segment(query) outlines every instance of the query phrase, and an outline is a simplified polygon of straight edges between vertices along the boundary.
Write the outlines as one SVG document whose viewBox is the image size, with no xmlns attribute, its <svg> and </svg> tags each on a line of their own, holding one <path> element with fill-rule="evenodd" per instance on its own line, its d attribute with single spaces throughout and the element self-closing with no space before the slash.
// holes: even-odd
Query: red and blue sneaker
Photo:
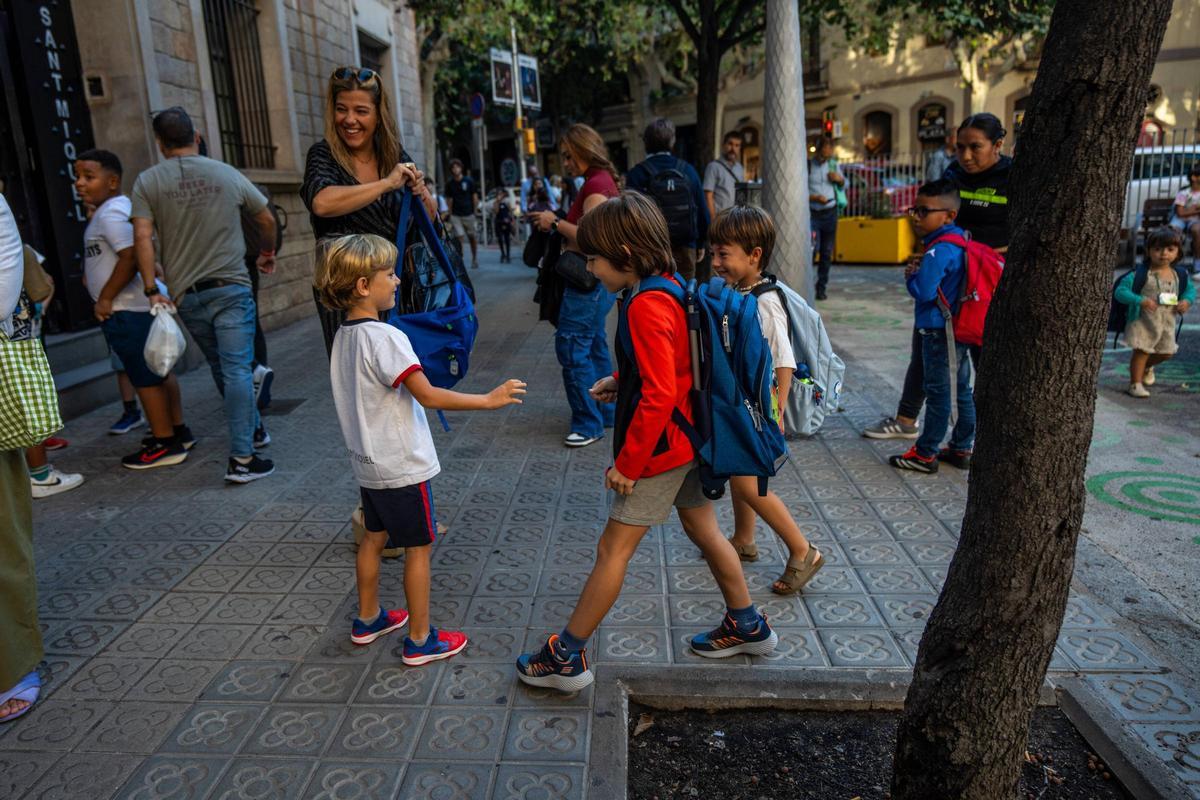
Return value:
<svg viewBox="0 0 1200 800">
<path fill-rule="evenodd" d="M 419 666 L 435 661 L 449 658 L 461 652 L 466 646 L 468 639 L 464 633 L 455 631 L 439 631 L 431 625 L 427 638 L 424 643 L 420 645 L 415 644 L 411 638 L 405 637 L 402 659 L 403 663 L 410 666 Z"/>
<path fill-rule="evenodd" d="M 401 628 L 408 623 L 409 614 L 402 609 L 388 611 L 381 606 L 379 615 L 374 622 L 369 625 L 357 618 L 353 621 L 351 637 L 352 642 L 359 645 L 364 645 L 372 643 L 381 636 Z"/>
<path fill-rule="evenodd" d="M 594 682 L 594 676 L 588 665 L 585 649 L 561 658 L 557 647 L 558 635 L 551 635 L 547 642 L 537 654 L 522 654 L 517 660 L 516 664 L 519 678 L 522 682 L 532 686 L 553 688 L 567 693 L 580 691 Z"/>
<path fill-rule="evenodd" d="M 748 632 L 738 629 L 732 617 L 726 614 L 723 619 L 721 626 L 714 630 L 694 636 L 690 643 L 691 650 L 698 655 L 708 658 L 723 658 L 739 654 L 764 655 L 773 651 L 778 644 L 778 636 L 770 627 L 765 616 L 760 614 L 758 623 L 754 630 Z"/>
</svg>

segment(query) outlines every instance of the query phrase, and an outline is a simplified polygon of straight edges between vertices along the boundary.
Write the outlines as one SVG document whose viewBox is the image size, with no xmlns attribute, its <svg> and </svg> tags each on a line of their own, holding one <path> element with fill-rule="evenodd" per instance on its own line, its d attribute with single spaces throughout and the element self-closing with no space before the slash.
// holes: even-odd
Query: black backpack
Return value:
<svg viewBox="0 0 1200 800">
<path fill-rule="evenodd" d="M 1149 270 L 1147 266 L 1142 263 L 1137 266 L 1124 272 L 1114 281 L 1110 306 L 1110 311 L 1106 330 L 1114 334 L 1112 346 L 1116 347 L 1117 337 L 1124 332 L 1127 324 L 1128 308 L 1125 304 L 1118 301 L 1115 296 L 1117 287 L 1130 273 L 1135 273 L 1131 289 L 1134 294 L 1140 295 L 1148 278 Z M 1174 266 L 1178 281 L 1178 293 L 1181 297 L 1188 288 L 1189 275 L 1187 270 L 1180 266 Z M 1178 327 L 1182 326 L 1182 315 L 1178 321 Z"/>
<path fill-rule="evenodd" d="M 698 235 L 697 221 L 697 211 L 689 182 L 683 172 L 680 162 L 676 159 L 675 166 L 657 171 L 648 159 L 644 164 L 651 174 L 646 193 L 656 203 L 665 218 L 673 247 L 691 245 Z"/>
</svg>

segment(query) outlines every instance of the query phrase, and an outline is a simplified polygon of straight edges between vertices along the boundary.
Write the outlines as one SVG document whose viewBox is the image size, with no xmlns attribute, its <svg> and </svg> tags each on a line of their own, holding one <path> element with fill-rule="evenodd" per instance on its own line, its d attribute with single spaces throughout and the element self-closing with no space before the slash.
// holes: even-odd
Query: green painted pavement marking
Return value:
<svg viewBox="0 0 1200 800">
<path fill-rule="evenodd" d="M 1096 475 L 1086 481 L 1086 488 L 1095 498 L 1109 505 L 1137 514 L 1158 519 L 1200 525 L 1200 478 L 1174 473 L 1162 473 L 1131 471 L 1120 471 Z"/>
<path fill-rule="evenodd" d="M 1126 423 L 1130 426 L 1135 427 L 1147 427 L 1153 424 L 1149 421 L 1143 420 L 1131 420 Z"/>
<path fill-rule="evenodd" d="M 1161 459 L 1150 457 L 1138 457 L 1134 459 L 1140 463 L 1151 465 L 1160 465 L 1163 463 Z"/>
</svg>

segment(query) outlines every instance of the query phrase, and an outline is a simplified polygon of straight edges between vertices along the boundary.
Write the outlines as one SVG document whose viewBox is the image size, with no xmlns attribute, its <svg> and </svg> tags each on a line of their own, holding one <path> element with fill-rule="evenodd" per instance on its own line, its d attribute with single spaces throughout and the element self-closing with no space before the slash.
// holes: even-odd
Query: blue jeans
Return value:
<svg viewBox="0 0 1200 800">
<path fill-rule="evenodd" d="M 951 409 L 949 354 L 944 329 L 919 329 L 924 374 L 925 412 L 924 426 L 915 447 L 922 457 L 936 456 L 949 424 Z M 957 359 L 957 400 L 958 418 L 950 437 L 949 446 L 951 450 L 971 451 L 973 447 L 975 431 L 975 407 L 970 383 L 971 371 L 968 346 L 955 343 Z"/>
<path fill-rule="evenodd" d="M 823 292 L 827 285 L 834 252 L 838 218 L 836 208 L 824 210 L 812 210 L 810 219 L 812 230 L 816 238 L 816 246 L 819 256 L 818 271 L 815 288 L 819 292 Z"/>
<path fill-rule="evenodd" d="M 565 287 L 555 339 L 556 355 L 562 368 L 564 385 L 572 413 L 570 431 L 590 438 L 603 436 L 604 427 L 612 427 L 615 409 L 613 404 L 599 404 L 587 393 L 597 380 L 613 372 L 607 343 L 605 321 L 616 297 L 599 285 L 590 294 Z"/>
<path fill-rule="evenodd" d="M 254 356 L 255 306 L 250 286 L 235 285 L 188 292 L 178 305 L 179 316 L 206 357 L 218 389 L 223 395 L 230 440 L 231 456 L 248 457 L 253 454 L 253 434 L 259 423 L 258 411 L 255 407 L 251 364 Z"/>
</svg>

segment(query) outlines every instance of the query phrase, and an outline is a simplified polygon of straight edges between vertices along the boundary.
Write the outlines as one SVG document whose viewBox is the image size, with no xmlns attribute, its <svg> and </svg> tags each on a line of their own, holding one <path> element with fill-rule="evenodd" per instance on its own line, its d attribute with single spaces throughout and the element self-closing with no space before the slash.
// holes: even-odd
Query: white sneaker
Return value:
<svg viewBox="0 0 1200 800">
<path fill-rule="evenodd" d="M 1144 373 L 1144 377 L 1142 382 L 1143 386 L 1149 387 L 1155 384 L 1156 380 L 1153 367 L 1145 369 Z"/>
<path fill-rule="evenodd" d="M 1144 387 L 1143 383 L 1133 383 L 1128 387 L 1127 394 L 1136 398 L 1146 398 L 1150 397 L 1150 393 Z"/>
<path fill-rule="evenodd" d="M 79 486 L 84 482 L 84 476 L 77 474 L 64 473 L 52 467 L 48 476 L 40 481 L 30 477 L 32 495 L 35 500 L 66 492 Z"/>
<path fill-rule="evenodd" d="M 576 448 L 587 446 L 599 440 L 603 437 L 588 437 L 578 433 L 572 432 L 564 439 L 564 446 Z"/>
</svg>

